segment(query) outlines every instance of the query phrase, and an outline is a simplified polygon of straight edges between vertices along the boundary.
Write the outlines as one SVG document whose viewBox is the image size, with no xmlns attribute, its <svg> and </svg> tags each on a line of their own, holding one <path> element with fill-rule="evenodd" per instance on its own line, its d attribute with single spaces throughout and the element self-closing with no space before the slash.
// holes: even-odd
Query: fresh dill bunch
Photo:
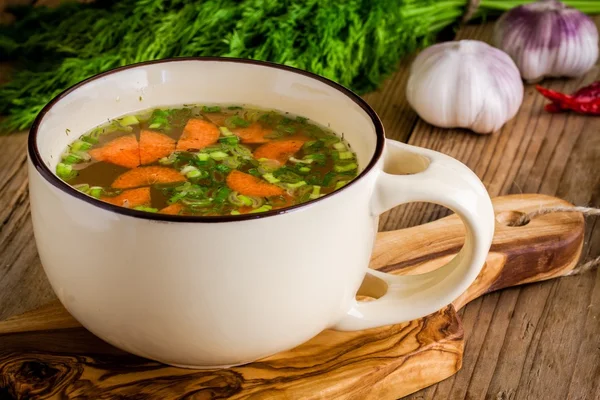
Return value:
<svg viewBox="0 0 600 400">
<path fill-rule="evenodd" d="M 156 59 L 187 56 L 212 56 L 235 57 L 272 61 L 306 70 L 324 76 L 361 93 L 376 88 L 395 68 L 401 57 L 431 42 L 435 34 L 459 20 L 469 0 L 238 0 L 97 0 L 92 3 L 67 2 L 53 9 L 42 7 L 21 7 L 14 10 L 17 20 L 13 24 L 0 26 L 0 60 L 9 60 L 15 65 L 14 72 L 7 83 L 0 85 L 0 115 L 6 116 L 0 123 L 0 132 L 27 129 L 44 105 L 63 90 L 91 76 L 119 66 Z M 517 1 L 481 0 L 482 9 L 499 10 L 516 5 Z"/>
</svg>

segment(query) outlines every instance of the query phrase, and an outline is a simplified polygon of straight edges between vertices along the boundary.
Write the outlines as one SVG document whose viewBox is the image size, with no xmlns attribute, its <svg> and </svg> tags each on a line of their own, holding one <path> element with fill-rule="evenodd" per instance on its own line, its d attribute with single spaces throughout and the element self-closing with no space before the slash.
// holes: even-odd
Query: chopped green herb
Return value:
<svg viewBox="0 0 600 400">
<path fill-rule="evenodd" d="M 239 156 L 245 159 L 254 160 L 252 153 L 252 151 L 248 148 L 242 145 L 239 145 L 234 147 L 230 150 L 232 154 Z"/>
<path fill-rule="evenodd" d="M 169 112 L 165 110 L 159 109 L 155 109 L 157 110 L 154 110 L 151 116 L 149 124 L 149 128 L 152 129 L 165 128 L 169 123 Z"/>
<path fill-rule="evenodd" d="M 230 128 L 224 127 L 219 127 L 219 129 L 222 135 L 225 136 L 231 136 L 234 134 L 228 129 Z"/>
<path fill-rule="evenodd" d="M 201 176 L 202 174 L 199 170 L 195 169 L 195 170 L 190 171 L 186 174 L 186 178 L 187 177 L 191 179 L 196 178 Z"/>
<path fill-rule="evenodd" d="M 217 164 L 214 168 L 221 172 L 226 174 L 230 172 L 231 170 L 231 168 L 223 164 Z"/>
<path fill-rule="evenodd" d="M 79 184 L 77 185 L 73 185 L 74 188 L 82 192 L 86 193 L 89 191 L 90 187 L 88 184 Z"/>
<path fill-rule="evenodd" d="M 325 147 L 325 143 L 322 140 L 318 139 L 320 140 L 310 141 L 306 142 L 303 146 L 304 151 L 310 154 L 311 153 L 315 153 L 321 150 Z"/>
<path fill-rule="evenodd" d="M 251 206 L 253 204 L 252 200 L 248 197 L 243 195 L 239 195 L 238 198 L 242 201 L 245 206 Z"/>
<path fill-rule="evenodd" d="M 70 154 L 65 155 L 62 160 L 64 163 L 69 164 L 75 164 L 80 162 L 83 161 L 83 158 L 75 154 L 70 153 Z"/>
<path fill-rule="evenodd" d="M 298 181 L 300 182 L 292 183 L 287 183 L 286 186 L 288 188 L 298 188 L 303 186 L 307 184 L 305 181 Z"/>
<path fill-rule="evenodd" d="M 85 135 L 81 137 L 81 140 L 88 143 L 93 145 L 98 143 L 98 141 L 97 137 L 90 135 Z"/>
<path fill-rule="evenodd" d="M 211 158 L 217 161 L 223 160 L 228 157 L 228 154 L 222 151 L 214 151 L 216 152 L 211 152 L 210 155 Z"/>
<path fill-rule="evenodd" d="M 189 172 L 193 171 L 197 171 L 198 169 L 192 165 L 187 165 L 179 172 L 184 175 L 188 173 Z"/>
<path fill-rule="evenodd" d="M 186 205 L 195 208 L 201 208 L 206 207 L 212 205 L 212 200 L 210 199 L 197 199 L 199 200 L 184 198 L 181 202 Z"/>
<path fill-rule="evenodd" d="M 267 174 L 263 174 L 263 178 L 269 182 L 270 183 L 277 183 L 281 181 L 275 177 L 272 173 L 265 173 Z"/>
<path fill-rule="evenodd" d="M 203 112 L 210 113 L 216 113 L 221 111 L 221 107 L 219 106 L 203 106 L 202 109 Z"/>
<path fill-rule="evenodd" d="M 82 140 L 77 140 L 71 144 L 70 149 L 73 152 L 81 151 L 85 151 L 89 150 L 92 146 L 92 144 L 84 141 Z"/>
<path fill-rule="evenodd" d="M 158 162 L 162 165 L 170 165 L 174 163 L 176 161 L 173 159 L 169 156 L 170 157 L 164 157 L 158 160 Z"/>
<path fill-rule="evenodd" d="M 289 168 L 285 167 L 283 167 L 278 169 L 272 174 L 281 181 L 285 183 L 295 183 L 303 180 L 302 176 L 299 175 L 294 172 Z"/>
<path fill-rule="evenodd" d="M 338 153 L 333 153 L 338 155 L 338 159 L 343 160 L 353 160 L 354 158 L 354 153 L 353 153 L 350 151 L 341 151 Z"/>
<path fill-rule="evenodd" d="M 324 175 L 322 186 L 328 187 L 326 186 L 328 186 L 332 183 L 331 182 L 336 175 L 336 174 L 332 172 L 329 172 Z"/>
<path fill-rule="evenodd" d="M 272 209 L 272 206 L 268 205 L 264 205 L 251 211 L 249 212 L 252 213 L 257 213 L 269 211 Z"/>
<path fill-rule="evenodd" d="M 250 122 L 245 120 L 237 115 L 228 118 L 225 122 L 227 126 L 233 128 L 240 127 L 246 127 L 250 126 Z"/>
<path fill-rule="evenodd" d="M 294 157 L 290 157 L 289 161 L 296 163 L 311 164 L 314 160 L 311 158 L 304 157 L 306 158 L 304 159 L 298 159 Z"/>
<path fill-rule="evenodd" d="M 327 155 L 321 154 L 316 153 L 314 154 L 310 154 L 304 157 L 305 160 L 312 160 L 316 162 L 317 164 L 321 165 L 325 165 L 327 157 L 325 156 Z"/>
<path fill-rule="evenodd" d="M 313 186 L 312 192 L 310 195 L 310 199 L 315 199 L 320 197 L 320 191 L 321 187 L 317 185 Z"/>
<path fill-rule="evenodd" d="M 232 191 L 226 186 L 222 186 L 217 192 L 215 198 L 214 196 L 214 201 L 215 203 L 220 204 L 224 202 Z"/>
<path fill-rule="evenodd" d="M 236 156 L 231 156 L 233 157 L 227 157 L 227 158 L 223 160 L 223 164 L 222 165 L 227 167 L 230 169 L 235 169 L 239 167 L 242 163 Z M 225 171 L 222 171 L 222 172 L 226 172 Z M 230 171 L 226 171 L 227 172 L 229 172 Z"/>
<path fill-rule="evenodd" d="M 337 190 L 344 186 L 349 182 L 347 181 L 340 181 L 336 182 L 335 189 L 333 190 Z"/>
<path fill-rule="evenodd" d="M 239 138 L 236 136 L 230 136 L 226 137 L 223 137 L 219 138 L 219 142 L 222 143 L 231 145 L 235 145 L 239 142 Z"/>
<path fill-rule="evenodd" d="M 77 171 L 72 170 L 72 165 L 63 163 L 58 163 L 56 170 L 57 175 L 62 179 L 66 181 L 73 179 L 76 175 L 77 177 Z"/>
<path fill-rule="evenodd" d="M 334 166 L 334 170 L 337 172 L 346 172 L 354 170 L 358 168 L 358 165 L 355 163 L 353 162 L 348 164 L 342 165 L 336 165 Z"/>
<path fill-rule="evenodd" d="M 292 134 L 296 132 L 296 128 L 294 126 L 290 125 L 281 125 L 277 126 L 276 130 L 284 133 L 285 134 Z"/>
<path fill-rule="evenodd" d="M 139 121 L 137 117 L 133 115 L 129 115 L 118 120 L 118 123 L 122 126 L 126 126 L 135 125 L 139 124 Z"/>
<path fill-rule="evenodd" d="M 104 192 L 103 188 L 102 187 L 94 186 L 96 187 L 91 187 L 88 192 L 89 195 L 98 199 L 101 197 Z"/>
<path fill-rule="evenodd" d="M 249 174 L 257 177 L 261 177 L 261 175 L 259 171 L 255 168 L 252 168 L 248 170 L 248 172 Z"/>
<path fill-rule="evenodd" d="M 148 212 L 155 213 L 159 211 L 157 210 L 159 209 L 146 206 L 137 206 L 133 208 L 135 210 Z"/>
</svg>

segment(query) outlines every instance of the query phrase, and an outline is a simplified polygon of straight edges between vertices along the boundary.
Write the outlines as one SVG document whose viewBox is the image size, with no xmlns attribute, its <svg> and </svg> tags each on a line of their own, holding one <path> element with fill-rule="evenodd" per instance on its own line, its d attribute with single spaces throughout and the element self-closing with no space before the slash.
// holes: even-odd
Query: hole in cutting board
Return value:
<svg viewBox="0 0 600 400">
<path fill-rule="evenodd" d="M 387 291 L 388 286 L 386 282 L 381 279 L 367 273 L 356 295 L 356 301 L 366 302 L 375 300 L 382 297 Z"/>
<path fill-rule="evenodd" d="M 507 211 L 496 214 L 496 221 L 501 224 L 507 226 L 514 227 L 525 226 L 530 222 L 525 213 L 517 211 Z"/>
</svg>

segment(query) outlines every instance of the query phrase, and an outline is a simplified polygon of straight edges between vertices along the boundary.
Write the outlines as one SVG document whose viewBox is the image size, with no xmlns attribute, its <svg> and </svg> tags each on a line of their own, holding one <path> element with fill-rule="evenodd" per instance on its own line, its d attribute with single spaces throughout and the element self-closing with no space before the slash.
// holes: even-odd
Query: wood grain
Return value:
<svg viewBox="0 0 600 400">
<path fill-rule="evenodd" d="M 461 314 L 465 330 L 467 344 L 462 370 L 450 379 L 408 397 L 412 399 L 600 399 L 600 273 L 592 272 L 587 274 L 487 295 L 468 304 Z M 577 205 L 600 206 L 600 190 L 598 170 L 600 163 L 600 119 L 570 114 L 549 115 L 541 111 L 544 100 L 527 86 L 524 104 L 517 117 L 500 131 L 486 138 L 455 130 L 439 130 L 419 121 L 405 102 L 403 86 L 407 76 L 408 59 L 380 91 L 365 96 L 382 118 L 387 136 L 444 152 L 464 162 L 481 177 L 492 195 L 529 192 L 536 192 L 559 196 Z M 0 136 L 0 188 L 0 315 L 1 319 L 41 306 L 54 297 L 44 275 L 35 251 L 29 217 L 24 173 L 21 169 L 12 175 L 6 170 L 21 162 L 24 153 L 25 133 Z M 381 218 L 381 229 L 390 230 L 413 226 L 447 215 L 446 209 L 420 203 L 395 208 Z M 597 221 L 588 220 L 583 259 L 600 255 L 600 232 Z M 600 77 L 600 69 L 596 67 L 582 79 L 545 81 L 544 86 L 569 91 Z M 470 25 L 459 30 L 458 37 L 485 40 L 491 37 L 492 23 L 481 25 Z M 595 17 L 596 24 L 600 26 L 600 17 Z"/>
<path fill-rule="evenodd" d="M 0 351 L 0 388 L 16 398 L 37 393 L 36 398 L 73 398 L 79 396 L 86 398 L 102 398 L 137 395 L 145 399 L 171 399 L 205 395 L 209 398 L 253 399 L 282 398 L 350 398 L 350 394 L 359 398 L 396 398 L 383 395 L 399 389 L 384 378 L 401 369 L 407 382 L 413 383 L 402 388 L 403 393 L 409 393 L 419 389 L 427 371 L 433 372 L 435 378 L 452 374 L 460 365 L 456 365 L 462 351 L 462 331 L 453 309 L 449 308 L 426 319 L 407 324 L 391 326 L 374 330 L 366 342 L 364 336 L 331 331 L 327 331 L 290 353 L 286 352 L 255 363 L 223 370 L 189 370 L 170 367 L 120 352 L 82 329 L 53 331 L 4 336 L 1 348 L 13 348 L 12 352 Z M 364 357 L 364 351 L 379 355 L 375 358 Z M 423 349 L 412 357 L 411 349 Z"/>
<path fill-rule="evenodd" d="M 412 400 L 461 399 L 575 399 L 588 400 L 600 398 L 600 274 L 596 271 L 583 275 L 504 291 L 483 297 L 467 305 L 461 314 L 464 327 L 466 344 L 463 368 L 457 374 L 443 382 L 407 397 Z M 524 102 L 517 116 L 499 131 L 489 136 L 478 136 L 459 130 L 441 130 L 419 120 L 408 143 L 437 150 L 457 158 L 473 169 L 483 181 L 492 196 L 514 193 L 532 192 L 558 196 L 578 205 L 600 207 L 600 119 L 572 114 L 549 114 L 542 111 L 545 100 L 528 84 L 525 93 Z M 393 210 L 381 222 L 385 230 L 422 223 L 447 214 L 447 209 L 430 205 L 415 204 Z M 545 80 L 542 85 L 558 90 L 569 92 L 600 78 L 600 66 L 596 67 L 582 78 L 567 80 Z M 600 234 L 597 220 L 589 219 L 587 227 L 583 259 L 600 256 Z M 458 32 L 458 38 L 490 41 L 493 23 L 466 26 Z M 593 18 L 600 27 L 600 15 Z"/>
<path fill-rule="evenodd" d="M 0 322 L 0 388 L 16 398 L 27 395 L 42 399 L 55 397 L 66 398 L 143 394 L 145 398 L 179 398 L 207 393 L 241 399 L 278 397 L 296 399 L 334 398 L 339 399 L 395 399 L 437 382 L 456 372 L 461 367 L 463 350 L 462 328 L 455 310 L 485 293 L 515 285 L 562 276 L 574 267 L 580 255 L 584 233 L 584 220 L 578 213 L 558 213 L 542 216 L 521 227 L 508 226 L 507 220 L 543 207 L 570 206 L 562 200 L 544 195 L 514 195 L 493 199 L 498 222 L 491 250 L 482 271 L 472 286 L 448 308 L 425 318 L 408 323 L 356 332 L 326 331 L 299 347 L 247 365 L 224 370 L 187 371 L 162 365 L 121 352 L 81 329 L 71 329 L 78 325 L 59 304 L 54 303 L 48 307 Z M 397 274 L 422 273 L 437 268 L 459 251 L 465 231 L 459 218 L 453 215 L 418 227 L 379 234 L 371 267 Z M 358 294 L 374 294 L 375 290 L 364 286 Z"/>
<path fill-rule="evenodd" d="M 26 134 L 19 133 L 8 135 L 0 135 L 0 144 L 3 154 L 0 158 L 0 311 L 0 320 L 16 314 L 30 310 L 55 298 L 53 293 L 42 270 L 33 238 L 33 230 L 29 214 L 29 207 L 26 168 L 25 169 L 26 154 L 25 150 Z"/>
</svg>

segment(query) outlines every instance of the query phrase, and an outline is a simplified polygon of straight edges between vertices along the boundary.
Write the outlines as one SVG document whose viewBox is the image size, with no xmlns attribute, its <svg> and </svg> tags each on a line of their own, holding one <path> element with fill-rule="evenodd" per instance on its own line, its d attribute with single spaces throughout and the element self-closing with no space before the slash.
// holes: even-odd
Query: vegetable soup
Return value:
<svg viewBox="0 0 600 400">
<path fill-rule="evenodd" d="M 205 216 L 236 215 L 263 212 L 287 207 L 316 199 L 340 188 L 356 177 L 358 172 L 357 157 L 343 137 L 302 117 L 271 110 L 261 110 L 233 105 L 205 105 L 165 109 L 154 109 L 114 120 L 83 135 L 68 147 L 56 169 L 57 175 L 78 190 L 108 203 L 147 212 L 177 215 Z"/>
</svg>

